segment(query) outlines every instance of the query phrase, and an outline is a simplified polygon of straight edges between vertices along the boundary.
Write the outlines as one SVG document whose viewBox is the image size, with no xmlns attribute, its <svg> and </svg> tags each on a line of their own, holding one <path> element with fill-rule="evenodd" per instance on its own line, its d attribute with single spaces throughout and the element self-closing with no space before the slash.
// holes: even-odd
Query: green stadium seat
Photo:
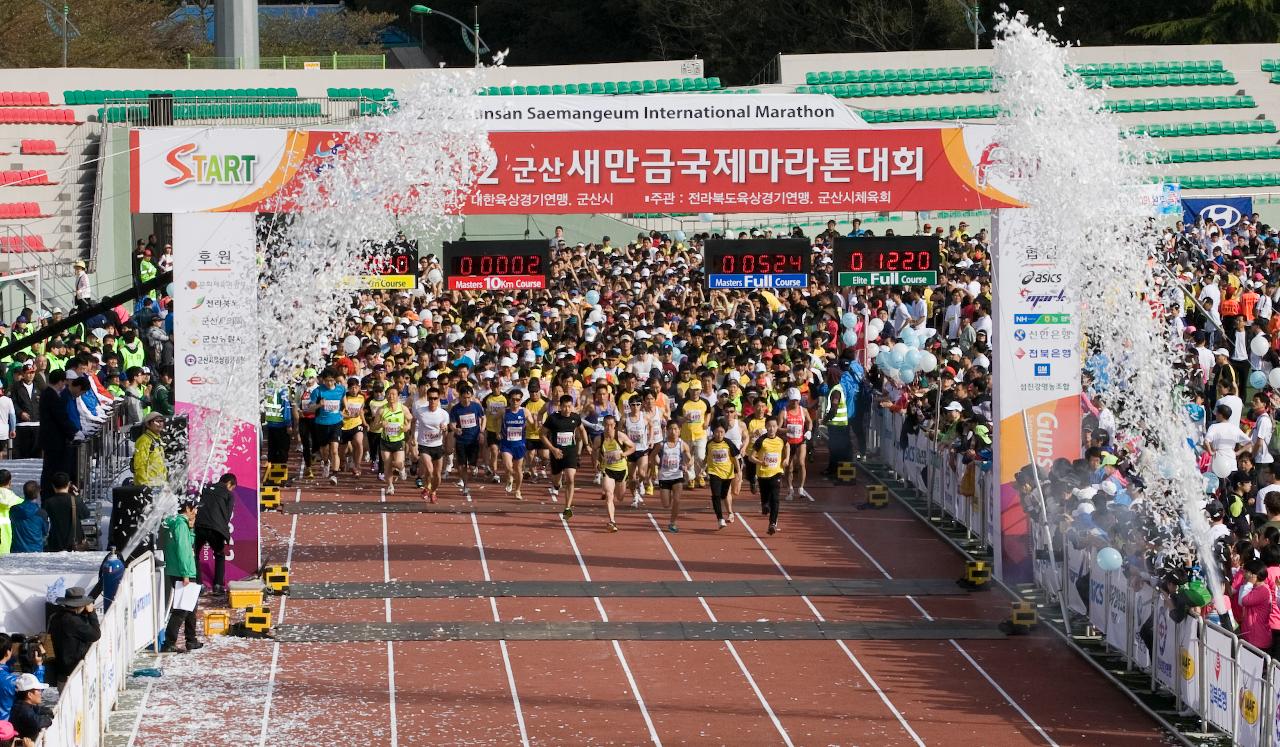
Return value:
<svg viewBox="0 0 1280 747">
<path fill-rule="evenodd" d="M 608 94 L 618 94 L 617 84 L 614 82 L 605 82 L 603 85 L 603 93 Z M 594 83 L 593 85 L 593 93 L 594 91 Z"/>
</svg>

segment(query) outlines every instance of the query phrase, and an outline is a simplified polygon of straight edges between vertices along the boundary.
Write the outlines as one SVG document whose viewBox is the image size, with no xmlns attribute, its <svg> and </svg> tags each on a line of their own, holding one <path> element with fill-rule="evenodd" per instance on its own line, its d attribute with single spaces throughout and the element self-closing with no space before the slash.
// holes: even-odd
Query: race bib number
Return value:
<svg viewBox="0 0 1280 747">
<path fill-rule="evenodd" d="M 322 401 L 323 409 L 327 412 L 335 413 L 339 411 L 341 406 L 341 401 L 334 399 L 326 399 Z"/>
<path fill-rule="evenodd" d="M 798 439 L 802 437 L 803 433 L 803 424 L 789 423 L 787 425 L 787 434 L 789 438 Z"/>
<path fill-rule="evenodd" d="M 348 417 L 357 417 L 361 414 L 362 407 L 358 405 L 349 404 L 347 408 L 347 413 Z"/>
<path fill-rule="evenodd" d="M 428 440 L 436 440 L 440 438 L 441 434 L 441 429 L 439 426 L 432 424 L 424 424 L 423 429 L 423 435 Z"/>
<path fill-rule="evenodd" d="M 764 464 L 768 467 L 777 467 L 780 463 L 780 454 L 771 452 L 764 455 Z"/>
<path fill-rule="evenodd" d="M 520 427 L 508 427 L 506 431 L 506 439 L 509 441 L 518 441 L 523 439 L 524 435 L 524 428 Z"/>
<path fill-rule="evenodd" d="M 647 430 L 644 424 L 633 425 L 628 422 L 627 429 L 628 435 L 634 440 L 643 440 Z"/>
<path fill-rule="evenodd" d="M 556 432 L 556 443 L 557 447 L 566 447 L 574 445 L 574 435 L 572 431 L 566 432 Z"/>
<path fill-rule="evenodd" d="M 465 429 L 471 429 L 477 427 L 477 416 L 473 413 L 465 413 L 460 416 L 459 421 L 461 427 Z"/>
<path fill-rule="evenodd" d="M 662 469 L 667 470 L 677 470 L 680 466 L 680 459 L 678 455 L 670 455 L 664 452 L 661 462 Z"/>
<path fill-rule="evenodd" d="M 623 451 L 615 449 L 605 453 L 605 463 L 610 464 L 617 463 L 623 459 Z"/>
<path fill-rule="evenodd" d="M 384 427 L 385 435 L 390 438 L 395 438 L 399 436 L 403 426 L 397 422 L 386 422 Z"/>
<path fill-rule="evenodd" d="M 690 424 L 697 425 L 703 423 L 703 412 L 699 410 L 692 410 L 689 414 L 689 420 Z"/>
<path fill-rule="evenodd" d="M 730 453 L 728 449 L 724 448 L 713 448 L 711 451 L 711 460 L 717 463 L 724 463 L 729 461 Z"/>
</svg>

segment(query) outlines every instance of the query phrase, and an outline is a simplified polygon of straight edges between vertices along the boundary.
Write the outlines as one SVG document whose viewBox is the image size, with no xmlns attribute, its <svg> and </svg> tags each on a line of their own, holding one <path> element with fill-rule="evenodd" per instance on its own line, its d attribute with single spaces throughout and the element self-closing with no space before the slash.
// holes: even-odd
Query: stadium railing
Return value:
<svg viewBox="0 0 1280 747">
<path fill-rule="evenodd" d="M 329 70 L 348 69 L 386 69 L 386 56 L 382 54 L 359 55 L 339 54 L 335 52 L 310 55 L 300 55 L 265 57 L 259 57 L 258 69 L 325 69 Z M 187 69 L 244 69 L 244 59 L 240 57 L 217 57 L 195 56 L 187 54 Z"/>
<path fill-rule="evenodd" d="M 1139 674 L 1145 686 L 1140 695 L 1163 693 L 1174 698 L 1176 716 L 1199 718 L 1201 732 L 1218 731 L 1228 735 L 1234 744 L 1259 745 L 1280 743 L 1280 662 L 1220 625 L 1193 614 L 1174 621 L 1174 603 L 1146 573 L 1103 570 L 1091 549 L 1075 546 L 1069 538 L 1056 533 L 1049 547 L 1032 531 L 1035 585 L 1047 603 L 1063 609 L 1066 638 L 1071 639 L 1079 630 L 1115 657 L 1122 674 Z M 949 448 L 936 446 L 926 433 L 907 434 L 904 442 L 903 415 L 879 408 L 868 415 L 867 452 L 891 469 L 900 480 L 926 496 L 926 518 L 932 522 L 935 512 L 944 522 L 959 525 L 990 552 L 999 515 L 989 463 L 963 464 Z M 973 468 L 977 474 L 966 486 L 965 472 Z"/>
<path fill-rule="evenodd" d="M 127 684 L 137 652 L 155 645 L 161 622 L 163 592 L 158 586 L 155 558 L 149 551 L 130 564 L 116 593 L 115 600 L 108 610 L 101 613 L 101 635 L 69 677 L 58 695 L 52 725 L 43 731 L 36 743 L 37 747 L 95 747 L 104 743 L 110 714 Z"/>
</svg>

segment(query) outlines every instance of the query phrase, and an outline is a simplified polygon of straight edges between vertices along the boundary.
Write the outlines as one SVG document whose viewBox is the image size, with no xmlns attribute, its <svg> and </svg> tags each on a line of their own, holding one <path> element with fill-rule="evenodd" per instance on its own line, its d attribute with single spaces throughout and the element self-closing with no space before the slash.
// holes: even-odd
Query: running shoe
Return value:
<svg viewBox="0 0 1280 747">
<path fill-rule="evenodd" d="M 420 489 L 424 487 L 425 483 L 423 479 L 420 477 L 415 479 L 415 486 Z"/>
<path fill-rule="evenodd" d="M 652 482 L 645 485 L 645 496 L 652 496 L 654 493 Z"/>
<path fill-rule="evenodd" d="M 772 535 L 777 533 L 778 529 L 776 524 L 770 524 L 768 528 L 768 535 Z"/>
<path fill-rule="evenodd" d="M 514 482 L 509 480 L 505 487 L 505 491 L 508 493 L 514 493 Z"/>
<path fill-rule="evenodd" d="M 603 476 L 601 472 L 596 472 L 594 479 L 594 485 L 601 485 Z"/>
<path fill-rule="evenodd" d="M 786 497 L 785 495 L 785 500 L 789 501 L 793 500 L 795 496 L 795 492 L 794 487 L 788 490 Z"/>
<path fill-rule="evenodd" d="M 379 482 L 385 482 L 385 473 L 380 471 L 376 475 Z"/>
<path fill-rule="evenodd" d="M 468 492 L 466 488 L 466 484 L 465 480 L 459 479 L 456 484 L 458 488 L 463 490 L 464 492 Z"/>
<path fill-rule="evenodd" d="M 333 486 L 338 486 L 338 481 L 336 476 L 331 475 L 328 479 L 329 483 Z"/>
<path fill-rule="evenodd" d="M 522 495 L 520 491 L 515 491 L 514 494 L 514 498 L 518 501 L 524 501 L 524 497 Z"/>
<path fill-rule="evenodd" d="M 670 523 L 666 529 L 671 533 L 677 533 L 678 531 L 677 527 L 675 523 Z"/>
<path fill-rule="evenodd" d="M 421 492 L 421 499 L 425 501 L 430 501 L 430 491 L 424 489 Z"/>
<path fill-rule="evenodd" d="M 757 487 L 755 482 L 749 482 L 749 491 L 752 495 L 757 493 Z"/>
<path fill-rule="evenodd" d="M 305 471 L 305 477 L 309 479 L 314 479 L 316 476 L 315 472 L 313 468 L 308 467 Z"/>
<path fill-rule="evenodd" d="M 572 518 L 573 514 L 573 511 L 571 507 L 566 507 L 562 513 L 565 520 Z"/>
<path fill-rule="evenodd" d="M 553 485 L 548 487 L 548 492 L 554 502 L 559 492 L 558 488 Z"/>
<path fill-rule="evenodd" d="M 324 462 L 322 466 L 322 476 L 325 478 L 329 478 L 331 474 L 331 470 L 328 462 Z"/>
<path fill-rule="evenodd" d="M 620 531 L 616 523 L 611 521 L 607 523 L 607 530 L 612 533 Z"/>
<path fill-rule="evenodd" d="M 472 499 L 472 495 L 469 489 L 463 488 L 462 493 L 464 499 L 469 501 Z"/>
<path fill-rule="evenodd" d="M 735 516 L 733 513 L 729 513 L 727 521 L 731 524 L 735 522 Z"/>
<path fill-rule="evenodd" d="M 718 522 L 719 528 L 724 528 L 728 525 L 725 519 L 720 519 Z"/>
<path fill-rule="evenodd" d="M 810 494 L 802 487 L 799 491 L 799 495 L 804 498 L 810 501 L 814 501 L 814 497 Z"/>
<path fill-rule="evenodd" d="M 496 473 L 491 473 L 493 480 L 495 484 L 501 484 L 501 476 Z"/>
<path fill-rule="evenodd" d="M 438 491 L 432 490 L 434 491 L 430 491 L 429 501 L 433 504 L 437 503 L 438 497 Z"/>
<path fill-rule="evenodd" d="M 769 507 L 766 505 L 762 504 L 761 511 L 762 515 L 768 516 L 769 512 Z"/>
<path fill-rule="evenodd" d="M 386 494 L 388 495 L 392 495 L 396 492 L 395 491 L 394 485 L 389 485 L 386 489 Z"/>
</svg>

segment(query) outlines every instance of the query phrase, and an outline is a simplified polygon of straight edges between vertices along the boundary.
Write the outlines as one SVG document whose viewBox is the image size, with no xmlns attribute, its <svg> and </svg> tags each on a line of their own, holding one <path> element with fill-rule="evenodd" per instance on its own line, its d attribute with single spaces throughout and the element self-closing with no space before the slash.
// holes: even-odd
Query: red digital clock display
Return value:
<svg viewBox="0 0 1280 747">
<path fill-rule="evenodd" d="M 705 257 L 704 268 L 710 289 L 725 289 L 755 287 L 806 287 L 812 260 L 812 247 L 806 239 L 729 240 L 709 240 L 704 243 Z"/>
<path fill-rule="evenodd" d="M 478 291 L 533 290 L 546 289 L 549 266 L 548 243 L 544 240 L 521 241 L 468 241 L 446 242 L 443 248 L 443 261 L 446 288 L 451 290 Z"/>
<path fill-rule="evenodd" d="M 514 275 L 538 275 L 544 273 L 544 258 L 537 254 L 505 254 L 507 255 L 454 256 L 449 259 L 449 276 L 478 277 Z"/>
<path fill-rule="evenodd" d="M 936 238 L 925 236 L 843 237 L 837 239 L 833 248 L 833 264 L 835 273 L 862 272 L 935 272 L 939 269 L 940 244 Z"/>
<path fill-rule="evenodd" d="M 753 252 L 744 254 L 725 254 L 717 256 L 713 270 L 715 274 L 743 274 L 800 273 L 805 272 L 803 257 L 794 254 L 763 252 Z"/>
</svg>

